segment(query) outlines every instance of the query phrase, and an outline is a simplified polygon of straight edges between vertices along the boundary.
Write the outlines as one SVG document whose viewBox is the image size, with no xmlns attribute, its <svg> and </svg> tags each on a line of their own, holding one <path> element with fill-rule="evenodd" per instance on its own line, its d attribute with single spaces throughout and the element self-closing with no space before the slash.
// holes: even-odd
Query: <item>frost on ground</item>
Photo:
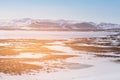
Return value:
<svg viewBox="0 0 120 80">
<path fill-rule="evenodd" d="M 81 38 L 62 39 L 56 40 L 49 40 L 29 39 L 0 39 L 0 80 L 120 80 L 119 73 L 120 75 L 120 36 L 119 34 L 116 34 L 112 35 L 99 37 Z"/>
</svg>

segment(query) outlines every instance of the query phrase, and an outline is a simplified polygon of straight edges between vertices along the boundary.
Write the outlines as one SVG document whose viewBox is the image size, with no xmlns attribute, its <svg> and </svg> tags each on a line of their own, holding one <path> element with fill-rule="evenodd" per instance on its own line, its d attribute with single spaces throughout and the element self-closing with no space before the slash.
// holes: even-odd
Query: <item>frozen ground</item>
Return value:
<svg viewBox="0 0 120 80">
<path fill-rule="evenodd" d="M 23 35 L 22 31 L 17 34 L 14 34 L 16 33 L 10 31 L 6 32 L 2 31 L 4 32 L 0 32 L 0 33 L 4 33 L 6 34 L 1 34 L 0 38 L 0 50 L 1 48 L 0 55 L 0 80 L 120 80 L 120 75 L 119 77 L 120 71 L 120 35 L 116 32 L 102 32 L 100 35 L 100 32 L 72 32 L 74 33 L 68 32 L 62 32 L 65 33 L 61 35 L 61 32 L 56 33 L 50 32 L 39 33 L 38 34 L 34 32 L 30 33 L 30 32 L 25 34 L 25 36 L 20 36 L 18 35 Z M 13 34 L 14 35 L 16 35 L 12 37 L 17 39 L 11 39 Z M 32 34 L 32 37 L 30 37 L 30 34 Z M 29 37 L 34 39 L 28 39 Z M 54 37 L 53 41 L 51 39 Z M 47 36 L 44 36 L 45 33 Z M 50 37 L 48 37 L 48 33 Z M 35 40 L 34 38 L 35 35 Z M 37 36 L 37 41 L 36 39 Z"/>
<path fill-rule="evenodd" d="M 99 32 L 101 31 L 95 32 L 91 31 L 86 33 L 87 32 L 80 32 L 72 31 L 74 32 L 70 31 L 21 31 L 17 30 L 11 31 L 13 30 L 10 31 L 0 30 L 0 39 L 12 39 L 10 38 L 14 39 L 18 38 L 17 39 L 25 38 L 26 39 L 63 39 L 78 38 L 85 38 L 96 37 L 100 37 L 112 34 L 115 34 L 119 32 L 107 32 L 103 31 Z"/>
</svg>

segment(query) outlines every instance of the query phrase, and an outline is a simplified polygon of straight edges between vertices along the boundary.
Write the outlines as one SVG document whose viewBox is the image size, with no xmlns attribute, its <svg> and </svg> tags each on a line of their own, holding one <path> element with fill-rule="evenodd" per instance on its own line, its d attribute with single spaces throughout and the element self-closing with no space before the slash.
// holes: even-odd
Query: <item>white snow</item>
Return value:
<svg viewBox="0 0 120 80">
<path fill-rule="evenodd" d="M 21 53 L 21 54 L 14 56 L 0 56 L 0 58 L 40 58 L 46 56 L 48 54 L 35 53 Z"/>
<path fill-rule="evenodd" d="M 78 62 L 78 59 L 80 64 L 83 61 L 85 65 L 86 64 L 94 64 L 93 67 L 86 68 L 82 69 L 74 69 L 76 70 L 72 69 L 73 70 L 69 69 L 64 69 L 57 72 L 45 73 L 46 72 L 35 73 L 34 75 L 30 74 L 14 75 L 9 75 L 1 73 L 0 74 L 0 79 L 3 80 L 120 80 L 119 73 L 120 75 L 120 64 L 112 63 L 104 60 L 98 59 L 93 59 L 84 61 L 84 60 L 80 61 L 80 58 L 75 58 L 77 59 L 73 58 L 75 59 L 70 59 L 73 60 L 73 63 L 76 59 Z"/>
<path fill-rule="evenodd" d="M 58 71 L 56 72 L 52 72 L 48 73 L 44 71 L 36 72 L 29 74 L 25 74 L 25 73 L 21 75 L 12 75 L 8 74 L 0 73 L 0 80 L 120 80 L 120 64 L 118 63 L 111 62 L 110 60 L 112 60 L 115 58 L 101 58 L 95 57 L 92 55 L 91 54 L 93 53 L 87 52 L 81 52 L 83 51 L 78 52 L 74 51 L 70 48 L 64 46 L 62 43 L 57 42 L 52 44 L 56 44 L 52 46 L 45 46 L 43 47 L 48 47 L 49 49 L 58 50 L 65 52 L 65 56 L 66 54 L 75 55 L 79 55 L 78 57 L 74 57 L 66 59 L 64 62 L 74 63 L 79 64 L 79 66 L 73 66 L 70 68 L 62 69 L 58 69 Z M 1 31 L 0 33 L 0 37 L 1 39 L 10 38 L 31 38 L 36 39 L 34 38 L 41 39 L 67 39 L 76 38 L 80 38 L 84 37 L 85 38 L 92 37 L 96 37 L 105 36 L 111 34 L 115 34 L 117 33 L 107 32 L 90 32 L 86 33 L 82 32 L 49 32 L 43 31 L 38 32 L 34 31 L 30 32 L 18 31 Z M 21 53 L 20 55 L 14 56 L 0 56 L 0 58 L 39 58 L 45 56 L 46 56 L 46 54 L 42 54 L 38 53 L 39 54 L 27 53 Z M 40 65 L 44 63 L 40 62 L 26 62 L 24 63 L 31 64 Z M 61 63 L 61 61 L 60 61 L 54 60 L 56 61 L 50 61 L 46 62 L 51 64 L 48 65 L 52 65 L 54 63 Z M 110 55 L 116 55 L 111 52 Z M 0 44 L 2 45 L 0 46 L 4 45 L 3 46 L 7 44 Z M 87 46 L 84 44 L 80 44 L 85 46 Z M 90 67 L 86 67 L 87 65 L 89 66 L 90 64 Z M 76 69 L 74 69 L 74 67 L 78 68 Z M 105 53 L 100 53 L 103 54 Z M 54 52 L 53 54 L 55 54 Z M 58 54 L 60 54 L 59 52 Z M 90 54 L 87 54 L 88 53 Z M 80 67 L 81 66 L 83 67 Z"/>
<path fill-rule="evenodd" d="M 62 39 L 66 39 L 64 40 L 68 39 L 81 38 L 99 37 L 102 37 L 113 34 L 117 34 L 117 32 L 103 32 L 105 31 L 97 32 L 75 32 L 69 31 L 71 32 L 65 31 L 21 31 L 17 30 L 11 31 L 0 30 L 0 39 L 22 39 L 20 38 L 24 39 L 22 38 L 29 39 L 56 39 L 54 40 Z"/>
</svg>

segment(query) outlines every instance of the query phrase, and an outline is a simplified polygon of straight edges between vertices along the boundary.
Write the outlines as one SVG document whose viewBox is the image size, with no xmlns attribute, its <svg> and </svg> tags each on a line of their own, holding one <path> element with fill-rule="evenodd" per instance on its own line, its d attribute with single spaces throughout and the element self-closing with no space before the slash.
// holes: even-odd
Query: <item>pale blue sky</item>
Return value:
<svg viewBox="0 0 120 80">
<path fill-rule="evenodd" d="M 22 18 L 26 17 L 31 18 L 48 19 L 63 19 L 72 20 L 85 21 L 102 22 L 107 22 L 120 23 L 120 18 L 119 20 L 120 14 L 120 0 L 0 0 L 0 19 L 18 18 Z"/>
</svg>

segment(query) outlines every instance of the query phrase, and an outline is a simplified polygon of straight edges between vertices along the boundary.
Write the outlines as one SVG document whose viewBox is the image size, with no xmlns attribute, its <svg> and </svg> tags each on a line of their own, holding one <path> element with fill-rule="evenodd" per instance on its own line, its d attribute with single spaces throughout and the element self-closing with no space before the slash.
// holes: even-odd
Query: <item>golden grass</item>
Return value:
<svg viewBox="0 0 120 80">
<path fill-rule="evenodd" d="M 109 48 L 101 47 L 89 46 L 70 46 L 72 49 L 77 50 L 83 51 L 96 52 L 105 52 L 118 51 L 120 49 L 116 48 Z"/>
<path fill-rule="evenodd" d="M 116 46 L 113 46 L 111 45 L 112 43 L 106 43 L 107 38 L 105 38 L 105 40 L 102 40 L 102 42 L 105 42 L 104 44 L 101 44 L 99 42 L 96 42 L 97 39 L 96 38 L 89 38 L 87 39 L 86 37 L 85 39 L 83 38 L 83 39 L 75 39 L 74 41 L 68 41 L 68 42 L 65 42 L 65 45 L 72 48 L 73 50 L 79 50 L 79 51 L 88 51 L 88 52 L 120 52 L 120 48 L 117 45 Z M 84 45 L 83 46 L 78 44 L 88 44 L 84 46 Z M 111 47 L 107 47 L 107 46 L 111 46 Z M 92 46 L 89 46 L 89 45 L 92 45 Z M 105 46 L 105 47 L 102 47 L 102 46 Z M 97 45 L 99 45 L 97 46 Z M 109 39 L 109 38 L 108 38 Z M 87 45 L 88 45 L 88 46 Z"/>
<path fill-rule="evenodd" d="M 46 54 L 53 53 L 60 52 L 62 51 L 51 50 L 47 48 L 43 47 L 39 47 L 41 48 L 29 49 L 22 49 L 18 52 L 26 52 L 37 53 Z"/>
<path fill-rule="evenodd" d="M 54 61 L 58 60 L 65 59 L 72 57 L 77 57 L 74 55 L 52 55 L 52 53 L 61 53 L 61 51 L 52 50 L 45 47 L 43 47 L 50 44 L 48 43 L 51 43 L 57 40 L 42 40 L 26 39 L 3 39 L 5 40 L 0 40 L 1 45 L 2 44 L 4 44 L 0 46 L 0 56 L 10 56 L 19 55 L 21 53 L 29 53 L 40 54 L 38 53 L 42 54 L 46 54 L 48 55 L 43 57 L 37 58 L 0 58 L 0 72 L 7 74 L 15 74 L 20 75 L 24 73 L 29 73 L 35 70 L 35 71 L 39 71 L 40 70 L 44 68 L 42 67 L 46 67 L 48 72 L 53 68 L 63 68 L 63 66 L 58 64 L 52 64 L 51 66 L 51 63 L 47 63 L 45 64 L 46 66 L 41 65 L 37 65 L 36 63 L 36 65 L 24 63 L 27 62 L 39 62 L 44 63 L 44 61 L 47 62 L 45 61 L 50 61 L 54 60 Z M 5 44 L 10 44 L 8 45 L 4 45 Z M 51 44 L 49 45 L 53 45 L 55 44 Z"/>
<path fill-rule="evenodd" d="M 9 55 L 7 56 L 12 55 L 18 55 L 20 53 L 12 49 L 4 49 L 0 48 L 0 56 L 4 56 Z"/>
<path fill-rule="evenodd" d="M 47 60 L 49 61 L 50 60 L 65 59 L 73 57 L 78 57 L 75 55 L 48 55 L 40 58 L 0 58 L 0 61 L 3 61 L 1 60 L 6 61 L 19 61 L 17 62 L 26 61 L 31 62 L 38 61 L 42 61 L 40 62 Z"/>
<path fill-rule="evenodd" d="M 27 64 L 21 63 L 17 61 L 12 60 L 8 61 L 10 60 L 6 60 L 6 61 L 0 60 L 0 72 L 2 72 L 6 74 L 12 74 L 21 75 L 23 73 L 29 73 L 33 71 L 34 70 L 39 70 L 43 67 L 37 65 Z"/>
<path fill-rule="evenodd" d="M 26 52 L 37 53 L 41 53 L 46 54 L 59 52 L 60 54 L 61 51 L 52 50 L 42 46 L 45 46 L 49 43 L 56 41 L 57 40 L 42 40 L 28 39 L 2 39 L 4 40 L 0 40 L 0 43 L 3 44 L 10 44 L 8 45 L 3 46 L 5 45 L 1 46 L 0 47 L 0 54 L 1 56 L 10 55 L 18 55 L 19 53 Z"/>
<path fill-rule="evenodd" d="M 48 69 L 45 71 L 50 72 L 52 69 L 57 68 L 64 68 L 64 66 L 63 65 L 59 65 L 59 63 L 57 64 L 53 64 L 53 62 L 51 66 L 51 63 L 45 63 L 47 62 L 43 63 L 47 66 L 41 65 L 36 65 L 38 64 L 35 65 L 31 64 L 27 64 L 23 62 L 39 62 L 50 61 L 55 60 L 64 59 L 72 57 L 77 57 L 74 55 L 47 55 L 47 56 L 40 58 L 0 58 L 0 72 L 7 74 L 13 74 L 20 75 L 24 73 L 29 73 L 33 71 L 39 71 L 40 70 L 44 67 L 45 67 Z"/>
</svg>

